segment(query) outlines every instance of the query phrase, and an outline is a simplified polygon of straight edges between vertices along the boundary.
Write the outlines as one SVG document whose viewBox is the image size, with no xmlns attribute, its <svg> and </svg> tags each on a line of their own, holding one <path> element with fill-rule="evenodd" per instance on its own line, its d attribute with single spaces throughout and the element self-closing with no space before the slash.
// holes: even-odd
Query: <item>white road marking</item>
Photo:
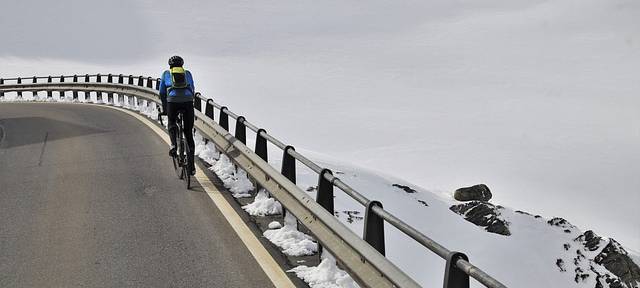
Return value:
<svg viewBox="0 0 640 288">
<path fill-rule="evenodd" d="M 263 270 L 273 283 L 275 287 L 295 287 L 295 286 L 280 266 L 273 258 L 257 238 L 224 197 L 202 170 L 204 168 L 199 165 L 195 177 L 216 206 L 222 213 L 228 222 L 237 234 Z M 171 142 L 167 133 L 152 122 L 146 117 L 135 112 L 118 107 L 101 105 L 95 105 L 95 106 L 111 108 L 128 114 L 144 123 L 158 135 L 168 144 Z"/>
</svg>

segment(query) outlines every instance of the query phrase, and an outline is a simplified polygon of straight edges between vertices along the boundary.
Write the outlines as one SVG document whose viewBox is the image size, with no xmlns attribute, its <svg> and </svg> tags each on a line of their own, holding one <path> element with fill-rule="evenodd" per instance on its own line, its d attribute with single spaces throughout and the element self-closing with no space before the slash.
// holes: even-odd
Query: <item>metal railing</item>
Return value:
<svg viewBox="0 0 640 288">
<path fill-rule="evenodd" d="M 374 287 L 420 287 L 417 283 L 384 257 L 386 252 L 384 226 L 385 222 L 389 224 L 445 260 L 444 288 L 469 287 L 469 276 L 490 288 L 507 287 L 472 264 L 464 253 L 449 250 L 384 209 L 382 203 L 367 198 L 334 175 L 331 170 L 320 166 L 262 129 L 221 105 L 196 93 L 195 101 L 196 119 L 195 127 L 212 141 L 255 181 L 259 187 L 265 188 L 315 236 L 321 246 L 329 250 L 356 281 L 365 286 Z M 77 99 L 77 92 L 82 91 L 86 93 L 97 92 L 99 96 L 103 93 L 108 93 L 107 103 L 112 103 L 114 93 L 121 97 L 129 94 L 136 102 L 138 97 L 159 104 L 158 94 L 159 80 L 150 77 L 117 75 L 86 74 L 72 76 L 17 78 L 0 79 L 0 98 L 7 92 L 17 92 L 20 98 L 25 91 L 47 91 L 47 97 L 52 97 L 52 91 L 68 91 L 73 91 L 73 99 Z M 365 207 L 364 230 L 362 240 L 334 217 L 334 186 Z M 296 160 L 318 174 L 317 198 L 312 199 L 296 185 Z M 283 151 L 281 171 L 276 171 L 268 162 L 267 143 L 271 143 Z M 254 150 L 246 146 L 246 128 L 256 133 Z M 234 136 L 229 133 L 229 117 L 235 120 Z M 218 111 L 218 122 L 215 121 L 215 110 Z M 38 83 L 38 79 L 47 79 L 45 83 Z M 24 79 L 30 79 L 32 83 L 23 83 Z M 100 81 L 107 76 L 106 82 Z M 81 83 L 78 77 L 84 77 Z M 66 78 L 73 80 L 64 82 Z"/>
</svg>

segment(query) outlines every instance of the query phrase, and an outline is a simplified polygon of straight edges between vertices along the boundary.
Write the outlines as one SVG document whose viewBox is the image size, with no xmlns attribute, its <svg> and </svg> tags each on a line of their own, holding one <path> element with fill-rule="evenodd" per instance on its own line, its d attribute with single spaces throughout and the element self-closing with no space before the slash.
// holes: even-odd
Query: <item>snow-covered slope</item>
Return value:
<svg viewBox="0 0 640 288">
<path fill-rule="evenodd" d="M 498 208 L 499 218 L 504 220 L 508 225 L 511 235 L 507 236 L 491 233 L 465 220 L 459 215 L 450 210 L 451 206 L 460 204 L 448 194 L 436 194 L 400 180 L 371 173 L 364 169 L 330 163 L 322 163 L 326 166 L 341 172 L 339 177 L 370 198 L 381 201 L 387 209 L 438 242 L 451 249 L 465 252 L 474 263 L 510 287 L 596 287 L 596 273 L 587 268 L 592 267 L 602 275 L 611 273 L 602 266 L 592 263 L 609 240 L 604 238 L 598 249 L 588 254 L 579 265 L 572 265 L 577 250 L 584 250 L 583 245 L 579 240 L 583 235 L 583 231 L 569 224 L 565 226 L 552 225 L 549 217 L 536 216 L 505 207 Z M 387 226 L 388 257 L 418 280 L 426 287 L 436 287 L 441 285 L 444 268 L 444 262 L 390 226 Z M 346 198 L 344 194 L 337 193 L 336 202 L 337 217 L 358 233 L 363 232 L 362 207 Z M 298 177 L 300 185 L 312 187 L 318 182 L 315 174 L 303 174 Z M 582 274 L 590 275 L 576 282 L 575 267 L 582 267 Z M 555 264 L 561 258 L 567 265 L 564 272 Z M 399 184 L 414 190 L 398 188 L 393 184 Z M 633 287 L 640 285 L 640 274 L 636 274 L 637 283 Z M 565 250 L 566 243 L 573 245 Z"/>
<path fill-rule="evenodd" d="M 459 202 L 452 198 L 451 193 L 435 193 L 390 176 L 377 174 L 366 169 L 325 158 L 316 153 L 307 153 L 315 156 L 317 163 L 333 170 L 334 174 L 371 199 L 381 201 L 385 208 L 433 239 L 450 249 L 465 252 L 472 262 L 510 287 L 638 287 L 640 283 L 640 271 L 637 253 L 627 251 L 615 240 L 598 236 L 592 231 L 584 231 L 560 217 L 545 217 L 486 202 Z M 386 225 L 387 257 L 395 263 L 425 287 L 441 287 L 445 262 L 391 226 Z M 362 235 L 364 219 L 364 208 L 337 189 L 335 197 L 336 216 L 357 234 Z M 268 231 L 264 234 L 285 251 L 293 249 L 299 252 L 284 252 L 289 255 L 307 254 L 317 250 L 309 249 L 309 240 L 291 227 L 284 227 L 276 232 Z M 464 217 L 483 209 L 473 210 L 478 204 L 488 207 L 482 217 L 493 217 L 505 225 L 509 233 L 493 233 L 468 221 Z M 318 175 L 298 164 L 297 185 L 314 196 Z M 313 282 L 317 274 L 341 273 L 324 261 L 318 269 L 323 271 L 310 275 L 304 274 L 308 268 L 298 269 L 304 273 L 298 275 Z M 236 189 L 236 185 L 244 186 L 245 179 L 238 179 L 236 184 L 230 182 L 227 186 L 232 190 Z M 461 214 L 451 211 L 465 205 L 474 207 Z M 224 172 L 222 176 L 229 175 L 246 175 L 242 170 Z M 212 160 L 214 171 L 219 171 L 220 161 Z M 222 162 L 225 167 L 232 167 L 223 155 Z M 277 159 L 269 162 L 276 168 L 281 164 Z M 344 281 L 344 277 L 333 277 L 334 281 Z M 265 205 L 263 196 L 255 201 Z M 273 233 L 278 233 L 277 239 L 271 239 Z M 325 287 L 326 282 L 321 282 L 317 287 Z M 198 151 L 205 151 L 201 145 Z M 483 287 L 476 282 L 475 286 Z"/>
</svg>

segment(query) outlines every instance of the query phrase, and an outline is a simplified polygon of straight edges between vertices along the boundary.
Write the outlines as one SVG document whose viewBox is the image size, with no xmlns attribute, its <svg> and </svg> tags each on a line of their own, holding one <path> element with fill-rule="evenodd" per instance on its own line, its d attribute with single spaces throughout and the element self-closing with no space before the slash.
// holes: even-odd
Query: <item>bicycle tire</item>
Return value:
<svg viewBox="0 0 640 288">
<path fill-rule="evenodd" d="M 186 166 L 185 162 L 185 158 L 183 154 L 181 152 L 178 156 L 179 166 L 179 175 L 179 179 L 183 180 L 185 175 L 186 175 L 185 170 L 185 166 Z"/>
<path fill-rule="evenodd" d="M 183 180 L 185 181 L 186 187 L 188 189 L 190 189 L 191 180 L 191 176 L 188 170 L 188 166 L 186 164 L 183 169 L 183 172 L 185 176 Z"/>
<path fill-rule="evenodd" d="M 176 147 L 175 155 L 172 158 L 173 163 L 175 172 L 179 179 L 183 179 L 181 166 L 180 151 L 179 146 L 181 142 L 180 135 L 181 134 L 177 134 L 176 137 L 176 143 L 178 147 Z"/>
<path fill-rule="evenodd" d="M 191 183 L 191 174 L 189 164 L 189 156 L 191 152 L 190 149 L 189 145 L 186 142 L 186 137 L 181 137 L 183 138 L 185 143 L 183 143 L 185 148 L 186 155 L 185 160 L 186 158 L 186 162 L 184 166 L 184 171 L 186 186 L 187 189 L 190 189 Z"/>
</svg>

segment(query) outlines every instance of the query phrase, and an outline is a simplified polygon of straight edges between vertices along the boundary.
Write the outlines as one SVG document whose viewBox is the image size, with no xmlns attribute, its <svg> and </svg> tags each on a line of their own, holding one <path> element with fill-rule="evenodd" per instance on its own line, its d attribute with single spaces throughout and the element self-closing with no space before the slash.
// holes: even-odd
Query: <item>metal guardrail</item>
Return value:
<svg viewBox="0 0 640 288">
<path fill-rule="evenodd" d="M 294 147 L 283 143 L 262 129 L 210 99 L 204 99 L 200 93 L 196 93 L 195 103 L 196 115 L 195 127 L 212 141 L 255 181 L 261 187 L 265 188 L 313 234 L 321 245 L 332 253 L 345 270 L 359 283 L 367 287 L 419 287 L 419 285 L 385 257 L 384 224 L 386 222 L 445 260 L 444 288 L 469 288 L 469 276 L 488 287 L 499 288 L 507 287 L 469 262 L 468 257 L 463 253 L 447 249 L 384 209 L 382 203 L 367 198 L 334 175 L 331 170 L 323 168 L 296 151 Z M 65 91 L 72 91 L 74 100 L 78 99 L 78 90 L 86 93 L 97 92 L 100 101 L 103 93 L 107 93 L 107 103 L 113 103 L 113 97 L 131 96 L 135 102 L 141 99 L 160 104 L 158 96 L 159 79 L 150 77 L 117 75 L 80 75 L 52 77 L 10 78 L 0 79 L 0 99 L 7 92 L 17 92 L 20 98 L 23 92 L 46 91 L 49 99 L 54 91 L 59 91 L 61 98 Z M 363 240 L 333 216 L 334 210 L 333 198 L 335 186 L 366 208 Z M 318 174 L 317 198 L 313 200 L 296 185 L 296 160 Z M 283 150 L 282 169 L 278 172 L 268 162 L 267 142 Z M 246 127 L 256 133 L 255 150 L 246 146 Z M 229 134 L 229 118 L 235 119 L 235 135 Z M 218 109 L 218 122 L 215 121 L 214 112 Z M 38 83 L 38 79 L 47 79 L 45 83 Z M 24 79 L 30 79 L 32 83 L 23 83 Z M 107 76 L 106 83 L 101 80 Z"/>
</svg>

